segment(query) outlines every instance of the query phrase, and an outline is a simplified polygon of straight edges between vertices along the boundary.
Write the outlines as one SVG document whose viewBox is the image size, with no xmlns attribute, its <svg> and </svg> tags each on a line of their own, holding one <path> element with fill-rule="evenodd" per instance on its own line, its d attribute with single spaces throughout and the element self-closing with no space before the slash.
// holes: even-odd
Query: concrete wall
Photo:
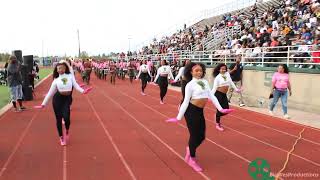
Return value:
<svg viewBox="0 0 320 180">
<path fill-rule="evenodd" d="M 292 96 L 288 96 L 288 108 L 297 109 L 315 113 L 320 113 L 320 74 L 290 73 L 290 80 L 292 88 Z M 263 71 L 249 70 L 245 70 L 243 73 L 243 81 L 244 93 L 243 91 L 244 100 L 247 106 L 259 106 L 268 107 L 269 101 L 268 97 L 270 93 L 271 89 L 271 79 L 274 72 Z M 211 86 L 213 81 L 212 73 L 213 69 L 208 67 L 206 77 L 209 81 Z M 278 105 L 281 105 L 281 101 L 279 99 Z M 235 93 L 233 97 L 238 97 Z M 233 100 L 237 100 L 239 98 L 233 98 Z"/>
</svg>

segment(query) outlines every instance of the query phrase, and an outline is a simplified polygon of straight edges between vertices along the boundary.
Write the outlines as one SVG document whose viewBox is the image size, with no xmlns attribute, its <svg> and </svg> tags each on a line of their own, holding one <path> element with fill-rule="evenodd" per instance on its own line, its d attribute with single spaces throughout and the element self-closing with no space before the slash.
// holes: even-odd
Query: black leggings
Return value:
<svg viewBox="0 0 320 180">
<path fill-rule="evenodd" d="M 129 76 L 130 80 L 130 83 L 132 83 L 134 78 L 134 76 Z"/>
<path fill-rule="evenodd" d="M 182 104 L 184 100 L 185 94 L 185 87 L 187 83 L 187 81 L 185 80 L 181 80 L 181 89 L 182 95 L 182 99 L 180 104 Z"/>
<path fill-rule="evenodd" d="M 229 109 L 228 99 L 226 94 L 219 91 L 217 91 L 216 90 L 215 95 L 218 100 L 220 104 L 223 109 Z M 227 115 L 223 113 L 221 113 L 221 112 L 217 110 L 216 113 L 216 123 L 219 124 L 220 124 L 220 120 L 221 116 Z"/>
<path fill-rule="evenodd" d="M 67 133 L 70 127 L 70 107 L 72 96 L 70 95 L 66 96 L 62 95 L 58 92 L 57 91 L 53 97 L 53 98 L 52 102 L 54 111 L 56 118 L 56 124 L 59 136 L 61 137 L 63 136 L 62 125 L 62 118 L 64 119 L 66 131 L 67 129 Z"/>
<path fill-rule="evenodd" d="M 168 86 L 168 81 L 167 77 L 164 77 L 160 76 L 159 79 L 158 83 L 159 81 L 160 93 L 160 98 L 162 102 L 163 100 L 163 99 L 165 96 L 167 92 Z"/>
<path fill-rule="evenodd" d="M 148 73 L 141 73 L 140 77 L 141 81 L 141 87 L 143 93 L 147 85 L 148 77 L 149 77 Z"/>
<path fill-rule="evenodd" d="M 189 103 L 188 107 L 184 115 L 186 121 L 190 136 L 189 141 L 189 145 L 190 155 L 191 157 L 195 157 L 196 155 L 196 150 L 200 145 L 203 141 L 205 139 L 205 135 L 206 127 L 204 115 L 203 110 L 203 108 L 200 108 L 190 103 Z"/>
</svg>

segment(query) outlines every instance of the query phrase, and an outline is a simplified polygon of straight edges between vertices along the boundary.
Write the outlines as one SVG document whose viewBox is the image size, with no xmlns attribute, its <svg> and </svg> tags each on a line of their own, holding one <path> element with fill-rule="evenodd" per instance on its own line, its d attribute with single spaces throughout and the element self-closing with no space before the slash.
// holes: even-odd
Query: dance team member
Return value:
<svg viewBox="0 0 320 180">
<path fill-rule="evenodd" d="M 185 77 L 188 83 L 185 88 L 185 97 L 178 114 L 176 118 L 172 118 L 166 121 L 169 122 L 179 122 L 182 118 L 184 116 L 186 120 L 188 129 L 190 134 L 188 146 L 186 149 L 185 162 L 193 168 L 196 172 L 202 171 L 202 169 L 196 160 L 196 150 L 201 144 L 205 138 L 206 125 L 203 110 L 209 98 L 210 98 L 213 103 L 216 107 L 220 111 L 224 113 L 229 113 L 234 110 L 228 109 L 223 109 L 220 105 L 216 97 L 211 93 L 208 81 L 204 79 L 205 74 L 206 72 L 205 65 L 200 63 L 196 63 L 190 62 L 185 68 Z"/>
<path fill-rule="evenodd" d="M 156 78 L 155 76 L 154 83 L 156 83 L 159 78 L 158 84 L 160 88 L 160 104 L 164 104 L 163 100 L 167 92 L 168 86 L 168 79 L 169 77 L 172 81 L 174 78 L 170 67 L 166 61 L 167 60 L 162 60 L 161 63 L 161 67 L 158 68 Z"/>
<path fill-rule="evenodd" d="M 53 76 L 54 79 L 52 83 L 49 91 L 40 106 L 35 106 L 36 109 L 44 108 L 47 104 L 50 98 L 53 96 L 52 102 L 55 115 L 56 119 L 56 124 L 60 141 L 60 144 L 64 146 L 69 138 L 70 132 L 69 134 L 70 124 L 70 110 L 71 96 L 71 92 L 73 87 L 82 94 L 86 94 L 93 88 L 89 88 L 85 90 L 80 87 L 74 79 L 70 72 L 69 67 L 66 62 L 61 62 L 63 63 L 58 63 L 54 69 Z M 62 123 L 62 119 L 64 120 L 65 124 L 66 133 L 66 137 L 63 136 Z"/>
<path fill-rule="evenodd" d="M 230 76 L 229 72 L 227 72 L 227 66 L 224 64 L 219 64 L 214 70 L 213 75 L 215 78 L 213 84 L 212 93 L 215 95 L 223 109 L 229 109 L 229 104 L 227 96 L 227 92 L 228 92 L 230 86 L 238 93 L 240 93 L 242 91 L 236 87 Z M 224 129 L 221 124 L 221 117 L 225 115 L 227 115 L 226 114 L 217 110 L 216 115 L 216 129 L 220 131 L 224 131 Z"/>
<path fill-rule="evenodd" d="M 141 91 L 142 89 L 141 94 L 143 95 L 147 95 L 144 92 L 145 89 L 147 85 L 147 83 L 149 76 L 151 77 L 150 69 L 148 67 L 146 60 L 143 60 L 141 63 L 141 64 L 139 68 L 139 72 L 137 76 L 137 80 L 139 77 L 141 80 Z"/>
</svg>

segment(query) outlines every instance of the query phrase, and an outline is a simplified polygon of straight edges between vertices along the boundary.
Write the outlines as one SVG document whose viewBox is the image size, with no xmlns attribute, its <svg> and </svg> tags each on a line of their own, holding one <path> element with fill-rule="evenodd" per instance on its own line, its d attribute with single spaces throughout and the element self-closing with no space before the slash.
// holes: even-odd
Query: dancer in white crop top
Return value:
<svg viewBox="0 0 320 180">
<path fill-rule="evenodd" d="M 213 84 L 212 93 L 213 94 L 216 96 L 222 108 L 228 109 L 229 108 L 229 104 L 228 99 L 226 93 L 227 93 L 230 86 L 236 90 L 236 92 L 240 92 L 240 90 L 236 87 L 231 78 L 229 73 L 227 71 L 227 66 L 224 64 L 219 64 L 214 70 L 213 76 L 215 77 Z M 221 120 L 220 122 L 222 116 L 226 115 L 226 114 L 219 111 L 217 111 L 216 114 L 216 129 L 220 131 L 224 131 L 224 129 L 221 124 Z"/>
<path fill-rule="evenodd" d="M 58 63 L 54 69 L 53 75 L 54 79 L 52 83 L 49 91 L 40 106 L 34 106 L 38 109 L 43 108 L 47 105 L 49 99 L 53 96 L 52 102 L 55 115 L 56 119 L 56 123 L 61 145 L 66 145 L 66 141 L 69 139 L 70 117 L 70 106 L 72 97 L 71 93 L 73 87 L 78 91 L 83 94 L 87 94 L 92 88 L 85 89 L 85 90 L 80 87 L 76 82 L 74 76 L 70 72 L 69 67 L 66 62 Z M 62 117 L 65 123 L 66 133 L 66 137 L 63 136 L 62 123 Z"/>
<path fill-rule="evenodd" d="M 149 67 L 146 60 L 143 60 L 142 63 L 141 65 L 140 63 L 139 72 L 137 76 L 137 80 L 139 77 L 141 80 L 141 91 L 142 89 L 141 93 L 142 95 L 146 95 L 144 91 L 147 86 L 147 82 L 150 77 L 151 79 L 151 75 Z"/>
<path fill-rule="evenodd" d="M 158 83 L 158 84 L 160 88 L 160 104 L 164 104 L 163 100 L 167 92 L 168 86 L 168 78 L 172 80 L 174 79 L 171 69 L 171 68 L 166 61 L 167 60 L 162 60 L 161 63 L 161 67 L 158 68 L 156 78 L 155 76 L 154 83 L 156 83 L 158 79 Z"/>
<path fill-rule="evenodd" d="M 186 66 L 185 71 L 185 77 L 188 82 L 186 86 L 185 93 L 185 97 L 178 114 L 176 118 L 172 118 L 166 121 L 169 122 L 179 122 L 184 115 L 190 135 L 188 147 L 186 149 L 185 161 L 197 172 L 202 171 L 202 169 L 196 160 L 196 149 L 198 148 L 205 138 L 205 131 L 206 127 L 203 109 L 204 109 L 208 99 L 210 98 L 213 103 L 220 111 L 224 113 L 228 113 L 232 111 L 231 109 L 222 109 L 218 101 L 215 96 L 211 93 L 209 85 L 207 80 L 203 79 L 205 75 L 205 66 L 200 63 L 191 63 Z"/>
</svg>

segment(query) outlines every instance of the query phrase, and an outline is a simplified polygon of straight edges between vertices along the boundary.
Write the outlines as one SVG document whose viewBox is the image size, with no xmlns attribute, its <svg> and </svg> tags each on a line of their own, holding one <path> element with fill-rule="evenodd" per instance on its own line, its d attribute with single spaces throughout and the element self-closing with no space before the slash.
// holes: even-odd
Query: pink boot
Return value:
<svg viewBox="0 0 320 180">
<path fill-rule="evenodd" d="M 220 112 L 226 114 L 230 113 L 234 111 L 234 109 L 223 109 L 221 110 L 220 111 Z"/>
<path fill-rule="evenodd" d="M 180 121 L 176 118 L 171 118 L 165 121 L 167 122 L 171 122 L 176 123 Z"/>
<path fill-rule="evenodd" d="M 190 152 L 189 147 L 186 147 L 186 153 L 185 158 L 185 162 L 188 163 L 190 159 Z"/>
<path fill-rule="evenodd" d="M 190 157 L 188 164 L 190 166 L 197 172 L 201 172 L 202 170 L 202 169 L 196 161 L 196 159 L 191 157 Z"/>
<path fill-rule="evenodd" d="M 63 137 L 60 137 L 60 142 L 61 146 L 65 146 L 66 144 Z"/>
<path fill-rule="evenodd" d="M 217 124 L 216 127 L 216 129 L 220 131 L 224 131 L 224 128 L 219 124 Z"/>
</svg>

